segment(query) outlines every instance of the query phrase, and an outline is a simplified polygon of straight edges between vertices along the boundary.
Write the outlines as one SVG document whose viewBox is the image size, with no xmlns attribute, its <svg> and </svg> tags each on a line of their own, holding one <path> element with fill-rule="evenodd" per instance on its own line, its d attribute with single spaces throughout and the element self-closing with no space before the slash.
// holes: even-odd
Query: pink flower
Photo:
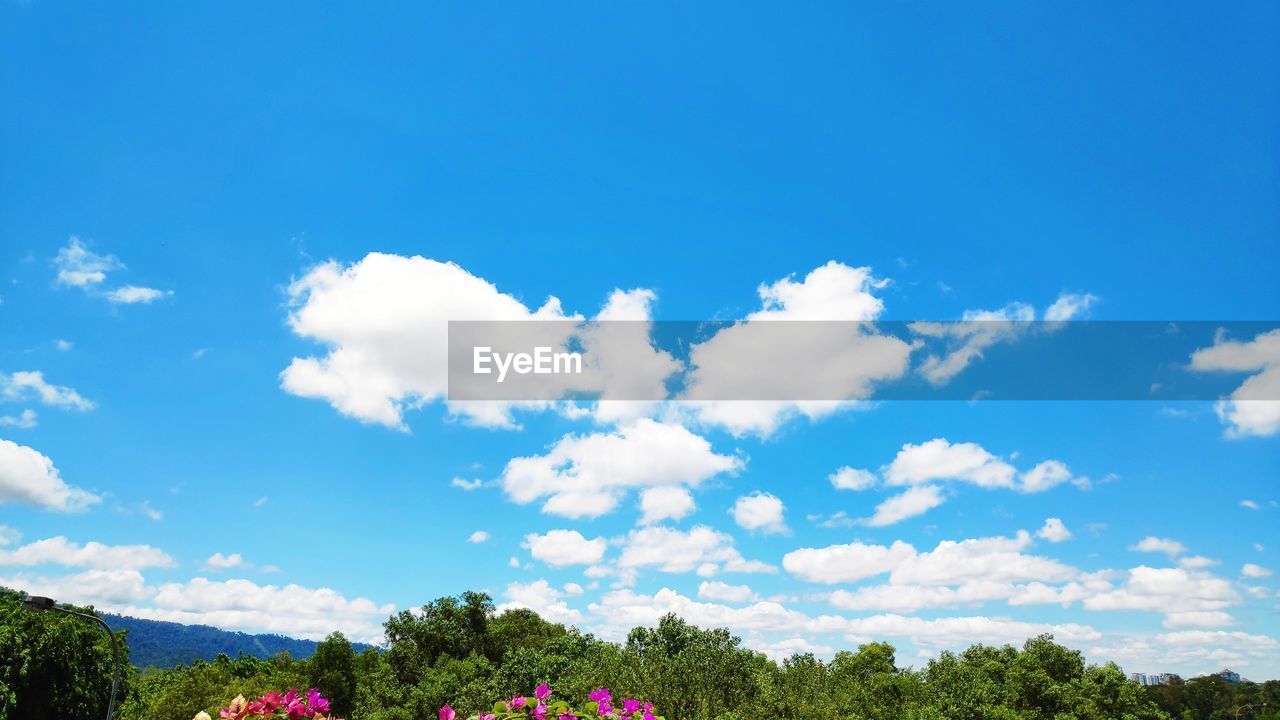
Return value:
<svg viewBox="0 0 1280 720">
<path fill-rule="evenodd" d="M 496 720 L 494 715 L 490 713 L 480 713 L 478 720 Z"/>
<path fill-rule="evenodd" d="M 527 698 L 523 696 L 513 696 L 511 700 L 508 703 L 509 708 L 514 709 L 512 710 L 523 708 L 527 702 Z"/>
<path fill-rule="evenodd" d="M 328 714 L 330 708 L 328 700 L 321 696 L 317 688 L 312 688 L 307 693 L 307 702 L 309 707 L 316 712 Z"/>
<path fill-rule="evenodd" d="M 613 710 L 613 709 L 609 702 L 603 702 L 599 704 L 598 711 L 598 715 L 603 716 L 610 714 Z"/>
<path fill-rule="evenodd" d="M 588 694 L 588 698 L 599 703 L 609 703 L 612 698 L 611 694 L 608 688 L 600 688 Z"/>
<path fill-rule="evenodd" d="M 649 710 L 645 710 L 641 720 L 656 720 L 651 711 Z"/>
<path fill-rule="evenodd" d="M 539 685 L 535 690 L 535 698 L 541 701 L 550 696 L 552 692 L 548 684 L 544 682 Z"/>
<path fill-rule="evenodd" d="M 558 720 L 577 720 L 576 716 L 568 713 L 564 713 L 559 716 Z"/>
<path fill-rule="evenodd" d="M 456 711 L 447 704 L 439 709 L 439 720 L 455 720 L 456 716 Z"/>
<path fill-rule="evenodd" d="M 270 691 L 259 698 L 259 702 L 262 706 L 265 712 L 269 713 L 284 704 L 284 700 L 278 691 Z"/>
<path fill-rule="evenodd" d="M 635 713 L 639 710 L 641 705 L 639 701 L 624 697 L 622 711 L 626 715 L 631 715 Z"/>
<path fill-rule="evenodd" d="M 544 720 L 547 710 L 547 706 L 540 702 L 532 711 L 533 716 L 539 720 Z"/>
</svg>

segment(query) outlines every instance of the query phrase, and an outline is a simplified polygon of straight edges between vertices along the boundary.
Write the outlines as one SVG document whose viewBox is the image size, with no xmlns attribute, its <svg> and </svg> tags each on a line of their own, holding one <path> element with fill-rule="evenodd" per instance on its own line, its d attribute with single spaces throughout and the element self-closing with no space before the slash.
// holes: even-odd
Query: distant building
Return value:
<svg viewBox="0 0 1280 720">
<path fill-rule="evenodd" d="M 1160 673 L 1156 674 L 1136 673 L 1129 674 L 1130 679 L 1142 685 L 1147 686 L 1165 685 L 1181 681 L 1181 677 L 1174 673 Z"/>
</svg>

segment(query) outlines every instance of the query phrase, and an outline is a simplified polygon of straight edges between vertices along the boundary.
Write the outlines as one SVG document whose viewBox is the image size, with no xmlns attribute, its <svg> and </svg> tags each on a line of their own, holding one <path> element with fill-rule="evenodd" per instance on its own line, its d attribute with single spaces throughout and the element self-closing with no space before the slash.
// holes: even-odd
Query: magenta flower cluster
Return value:
<svg viewBox="0 0 1280 720">
<path fill-rule="evenodd" d="M 532 698 L 518 695 L 508 700 L 495 703 L 491 712 L 479 711 L 469 716 L 466 720 L 593 720 L 600 718 L 607 720 L 665 720 L 660 716 L 655 715 L 653 703 L 623 697 L 616 706 L 611 691 L 607 688 L 600 688 L 588 694 L 588 701 L 579 709 L 573 708 L 567 701 L 551 699 L 552 691 L 546 682 L 535 688 Z M 447 704 L 439 709 L 439 720 L 458 720 L 457 712 Z"/>
<path fill-rule="evenodd" d="M 271 691 L 253 700 L 247 700 L 243 695 L 239 695 L 219 711 L 219 719 L 226 720 L 340 720 L 330 716 L 330 705 L 328 700 L 322 696 L 315 687 L 304 693 L 295 688 L 283 693 Z M 200 712 L 192 720 L 213 720 L 206 712 Z"/>
</svg>

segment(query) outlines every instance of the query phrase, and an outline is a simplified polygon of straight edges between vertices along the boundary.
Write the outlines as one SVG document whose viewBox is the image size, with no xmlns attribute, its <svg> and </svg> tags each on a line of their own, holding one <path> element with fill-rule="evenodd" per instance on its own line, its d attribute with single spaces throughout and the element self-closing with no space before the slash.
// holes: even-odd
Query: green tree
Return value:
<svg viewBox="0 0 1280 720">
<path fill-rule="evenodd" d="M 24 608 L 16 591 L 0 588 L 0 720 L 89 720 L 104 717 L 109 702 L 114 665 L 111 643 L 98 625 L 92 621 L 55 612 L 35 612 Z M 121 678 L 120 696 L 128 695 L 132 673 L 124 672 Z M 122 633 L 118 633 L 123 663 L 127 663 L 128 652 Z M 66 607 L 94 615 L 92 608 Z"/>
<path fill-rule="evenodd" d="M 345 717 L 350 714 L 354 706 L 357 684 L 356 655 L 351 644 L 341 632 L 334 632 L 323 641 L 317 644 L 315 652 L 307 662 L 308 672 L 308 685 L 317 688 L 329 699 L 331 708 L 334 714 Z"/>
</svg>

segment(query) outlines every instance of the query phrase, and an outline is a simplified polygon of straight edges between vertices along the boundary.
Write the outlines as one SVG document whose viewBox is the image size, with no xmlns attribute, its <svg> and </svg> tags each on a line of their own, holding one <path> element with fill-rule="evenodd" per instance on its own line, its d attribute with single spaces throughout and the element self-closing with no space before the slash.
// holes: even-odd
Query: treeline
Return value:
<svg viewBox="0 0 1280 720">
<path fill-rule="evenodd" d="M 273 634 L 252 634 L 224 630 L 204 625 L 188 625 L 108 614 L 102 614 L 112 628 L 126 631 L 132 664 L 144 668 L 150 666 L 162 668 L 191 663 L 197 660 L 211 661 L 219 655 L 238 656 L 243 654 L 266 659 L 283 652 L 299 659 L 309 658 L 315 651 L 317 642 Z M 357 650 L 369 649 L 369 645 L 357 644 Z"/>
<path fill-rule="evenodd" d="M 1216 678 L 1199 678 L 1175 687 L 1145 688 L 1127 679 L 1116 665 L 1088 666 L 1079 652 L 1060 646 L 1047 635 L 1030 639 L 1020 648 L 976 645 L 959 654 L 945 653 L 918 671 L 899 667 L 891 644 L 872 643 L 836 654 L 829 662 L 801 653 L 779 664 L 747 648 L 725 629 L 698 629 L 671 615 L 654 628 L 635 628 L 621 645 L 543 620 L 530 610 L 510 610 L 498 615 L 488 595 L 466 592 L 387 619 L 387 649 L 359 651 L 338 633 L 319 643 L 313 656 L 303 661 L 284 653 L 269 659 L 224 656 L 175 668 L 129 672 L 118 718 L 122 720 L 188 720 L 201 709 L 217 718 L 217 708 L 239 693 L 250 696 L 288 687 L 318 687 L 330 698 L 336 711 L 350 720 L 432 720 L 445 702 L 466 713 L 548 681 L 560 697 L 582 697 L 599 686 L 609 686 L 615 694 L 651 698 L 669 720 L 1139 720 L 1162 718 L 1209 720 L 1228 718 L 1280 720 L 1280 681 L 1233 687 Z M 86 623 L 51 615 L 13 612 L 13 600 L 0 595 L 0 720 L 87 720 L 101 716 L 110 669 L 107 638 Z"/>
</svg>

